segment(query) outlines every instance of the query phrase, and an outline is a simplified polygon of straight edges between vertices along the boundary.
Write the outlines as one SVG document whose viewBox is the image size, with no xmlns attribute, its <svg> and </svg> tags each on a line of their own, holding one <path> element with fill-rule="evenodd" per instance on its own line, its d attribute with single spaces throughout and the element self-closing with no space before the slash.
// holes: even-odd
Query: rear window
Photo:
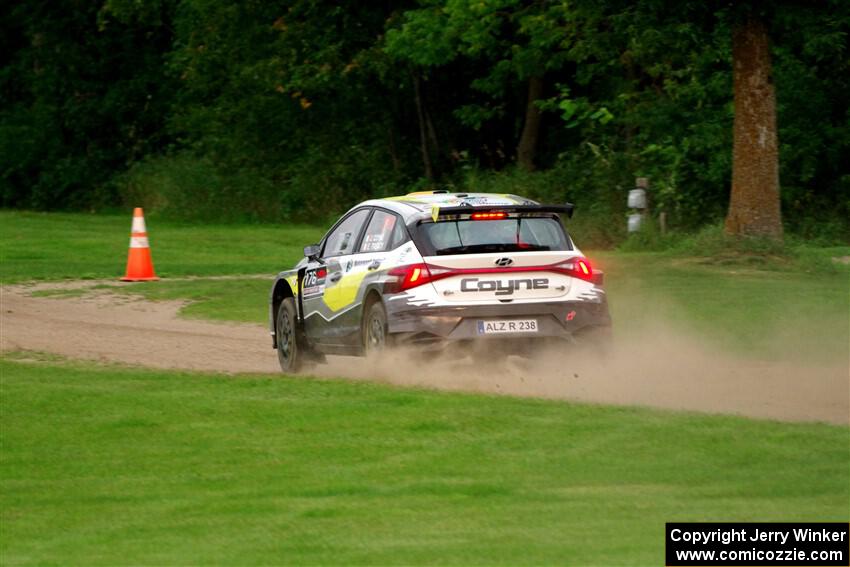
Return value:
<svg viewBox="0 0 850 567">
<path fill-rule="evenodd" d="M 511 218 L 500 220 L 469 220 L 443 221 L 435 223 L 425 223 L 419 226 L 419 233 L 426 255 L 441 255 L 498 252 L 547 251 L 571 250 L 572 246 L 560 222 L 553 218 Z"/>
</svg>

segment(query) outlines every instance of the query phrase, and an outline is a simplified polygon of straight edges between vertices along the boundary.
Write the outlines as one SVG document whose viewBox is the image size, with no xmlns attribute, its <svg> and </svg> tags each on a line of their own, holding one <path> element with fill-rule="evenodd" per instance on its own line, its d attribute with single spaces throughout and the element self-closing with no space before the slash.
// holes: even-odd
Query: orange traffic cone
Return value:
<svg viewBox="0 0 850 567">
<path fill-rule="evenodd" d="M 159 279 L 154 272 L 146 230 L 145 222 L 142 208 L 135 208 L 131 231 L 128 260 L 127 263 L 126 274 L 120 281 L 151 281 Z"/>
</svg>

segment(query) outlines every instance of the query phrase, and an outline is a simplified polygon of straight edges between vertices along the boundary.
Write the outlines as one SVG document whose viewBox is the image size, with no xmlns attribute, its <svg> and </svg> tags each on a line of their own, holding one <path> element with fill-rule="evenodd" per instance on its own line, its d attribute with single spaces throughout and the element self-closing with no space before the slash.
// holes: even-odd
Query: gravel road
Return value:
<svg viewBox="0 0 850 567">
<path fill-rule="evenodd" d="M 534 363 L 512 357 L 497 363 L 482 362 L 481 357 L 437 357 L 415 364 L 405 353 L 391 354 L 378 361 L 334 356 L 313 371 L 315 375 L 378 381 L 401 385 L 628 405 L 637 405 L 793 421 L 820 421 L 847 425 L 850 421 L 850 376 L 848 366 L 791 364 L 787 362 L 744 359 L 708 349 L 699 341 L 660 325 L 639 339 L 619 344 L 617 353 L 603 365 L 596 360 L 566 359 L 562 353 L 547 353 Z M 148 301 L 97 289 L 79 296 L 64 296 L 62 291 L 90 287 L 102 282 L 63 282 L 3 286 L 0 295 L 0 351 L 30 350 L 53 353 L 67 357 L 161 368 L 236 373 L 278 373 L 277 360 L 266 329 L 263 325 L 218 323 L 178 318 L 181 301 Z M 33 292 L 46 291 L 60 295 L 34 296 Z"/>
</svg>

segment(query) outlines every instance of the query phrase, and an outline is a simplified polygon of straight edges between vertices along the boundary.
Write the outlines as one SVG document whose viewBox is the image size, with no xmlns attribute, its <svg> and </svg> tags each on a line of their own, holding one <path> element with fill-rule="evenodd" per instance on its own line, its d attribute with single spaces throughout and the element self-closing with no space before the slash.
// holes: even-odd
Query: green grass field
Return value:
<svg viewBox="0 0 850 567">
<path fill-rule="evenodd" d="M 189 563 L 410 564 L 663 564 L 664 521 L 847 521 L 850 504 L 850 429 L 841 427 L 428 391 L 345 381 L 167 372 L 70 362 L 31 353 L 7 353 L 0 366 L 0 564 L 185 564 Z M 659 319 L 740 355 L 777 358 L 802 355 L 811 362 L 846 363 L 850 339 L 850 270 L 841 266 L 808 270 L 799 263 L 714 262 L 668 254 L 600 252 L 588 254 L 606 271 L 617 335 L 638 335 Z M 323 230 L 311 227 L 177 225 L 148 221 L 155 264 L 163 282 L 118 285 L 117 293 L 140 293 L 152 299 L 191 299 L 184 316 L 263 323 L 271 276 L 298 259 L 302 245 L 319 239 Z M 130 218 L 0 212 L 0 275 L 4 284 L 35 279 L 116 278 L 123 274 Z M 266 273 L 270 279 L 213 279 L 209 276 Z M 86 293 L 72 290 L 36 292 L 60 298 Z M 846 248 L 812 253 L 846 256 Z"/>
<path fill-rule="evenodd" d="M 847 428 L 819 425 L 786 424 L 655 411 L 400 389 L 360 383 L 251 376 L 230 377 L 63 364 L 2 361 L 2 474 L 0 557 L 1 564 L 138 564 L 257 563 L 340 564 L 663 564 L 663 528 L 666 521 L 846 520 L 850 489 Z"/>
<path fill-rule="evenodd" d="M 0 279 L 5 283 L 35 279 L 83 279 L 120 277 L 124 274 L 132 217 L 130 212 L 125 216 L 14 212 L 0 210 Z M 324 233 L 323 229 L 308 226 L 238 225 L 186 225 L 148 219 L 147 225 L 156 272 L 161 277 L 273 273 L 297 261 L 301 256 L 304 245 L 318 241 Z"/>
</svg>

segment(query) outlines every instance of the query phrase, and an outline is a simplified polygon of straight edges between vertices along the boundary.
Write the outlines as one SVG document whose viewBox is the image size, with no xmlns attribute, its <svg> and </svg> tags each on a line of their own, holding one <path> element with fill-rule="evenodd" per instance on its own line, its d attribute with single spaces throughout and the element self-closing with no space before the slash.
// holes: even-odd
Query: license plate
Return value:
<svg viewBox="0 0 850 567">
<path fill-rule="evenodd" d="M 524 333 L 536 333 L 538 330 L 537 320 L 532 319 L 530 320 L 478 320 L 478 334 Z"/>
</svg>

